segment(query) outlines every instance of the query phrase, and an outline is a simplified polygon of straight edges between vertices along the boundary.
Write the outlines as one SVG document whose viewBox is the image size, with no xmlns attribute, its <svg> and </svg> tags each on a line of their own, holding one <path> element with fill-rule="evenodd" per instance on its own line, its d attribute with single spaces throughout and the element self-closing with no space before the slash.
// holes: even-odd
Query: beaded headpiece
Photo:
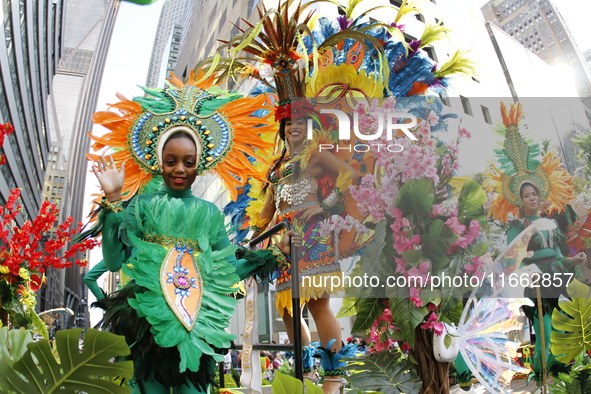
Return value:
<svg viewBox="0 0 591 394">
<path fill-rule="evenodd" d="M 506 128 L 504 145 L 502 154 L 510 164 L 506 164 L 504 173 L 492 163 L 483 186 L 487 191 L 498 193 L 491 204 L 489 215 L 506 222 L 510 213 L 517 217 L 519 211 L 524 205 L 520 195 L 520 189 L 525 184 L 533 184 L 538 188 L 541 202 L 545 200 L 551 203 L 550 210 L 563 211 L 565 206 L 573 197 L 572 176 L 559 167 L 560 161 L 555 152 L 549 152 L 545 154 L 541 163 L 532 158 L 532 149 L 519 132 L 518 124 L 522 114 L 522 107 L 520 103 L 511 106 L 509 113 L 505 105 L 501 102 L 501 112 L 503 123 Z"/>
<path fill-rule="evenodd" d="M 119 95 L 120 102 L 110 106 L 120 112 L 97 112 L 93 117 L 95 123 L 104 125 L 110 132 L 100 137 L 91 135 L 94 142 L 92 148 L 97 151 L 106 147 L 115 148 L 113 155 L 116 162 L 126 162 L 126 175 L 123 190 L 124 198 L 131 197 L 155 175 L 161 173 L 161 157 L 164 141 L 173 134 L 183 132 L 191 136 L 195 142 L 198 152 L 197 175 L 211 170 L 216 172 L 222 179 L 233 198 L 237 196 L 237 188 L 245 184 L 249 177 L 263 179 L 265 174 L 254 168 L 248 157 L 265 161 L 254 149 L 272 148 L 273 144 L 263 141 L 259 135 L 266 133 L 274 133 L 265 96 L 244 99 L 240 94 L 223 91 L 213 84 L 212 77 L 198 84 L 192 74 L 186 85 L 173 76 L 171 81 L 174 86 L 168 89 L 144 89 L 150 96 L 135 98 L 132 102 Z M 267 115 L 261 117 L 251 116 L 259 109 L 267 110 Z M 89 159 L 96 160 L 99 156 L 88 154 Z"/>
</svg>

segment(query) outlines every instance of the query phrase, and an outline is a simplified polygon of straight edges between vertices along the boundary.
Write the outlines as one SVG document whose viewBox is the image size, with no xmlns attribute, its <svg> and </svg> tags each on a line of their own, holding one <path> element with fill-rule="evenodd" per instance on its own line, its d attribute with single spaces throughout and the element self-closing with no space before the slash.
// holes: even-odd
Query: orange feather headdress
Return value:
<svg viewBox="0 0 591 394">
<path fill-rule="evenodd" d="M 549 202 L 551 211 L 564 212 L 565 206 L 574 196 L 574 189 L 572 183 L 573 177 L 560 167 L 560 158 L 556 156 L 556 152 L 550 152 L 546 153 L 537 168 L 531 168 L 530 147 L 520 134 L 518 126 L 522 113 L 521 103 L 512 106 L 508 112 L 505 104 L 501 102 L 501 110 L 502 120 L 506 130 L 503 152 L 511 164 L 511 169 L 504 172 L 491 162 L 491 166 L 486 174 L 487 178 L 483 185 L 486 191 L 497 193 L 490 207 L 489 215 L 506 222 L 510 213 L 517 217 L 520 208 L 524 206 L 520 196 L 520 188 L 524 183 L 533 183 L 540 191 L 540 198 Z"/>
<path fill-rule="evenodd" d="M 126 163 L 125 183 L 122 191 L 125 199 L 131 198 L 157 174 L 161 172 L 159 156 L 160 138 L 171 134 L 178 130 L 184 130 L 194 137 L 199 153 L 197 175 L 213 170 L 220 177 L 233 199 L 237 198 L 237 189 L 247 183 L 249 177 L 263 180 L 266 174 L 252 164 L 248 157 L 264 162 L 265 151 L 274 145 L 261 139 L 262 134 L 275 132 L 275 126 L 271 118 L 272 107 L 267 104 L 267 97 L 263 95 L 253 98 L 246 98 L 237 93 L 226 92 L 215 85 L 213 78 L 208 78 L 197 84 L 202 75 L 196 77 L 192 74 L 186 85 L 173 75 L 170 81 L 174 87 L 165 89 L 144 89 L 150 96 L 128 100 L 120 94 L 116 96 L 122 101 L 111 105 L 109 111 L 94 113 L 93 121 L 107 128 L 109 132 L 102 136 L 91 135 L 94 152 L 108 147 L 113 149 L 113 158 L 118 163 Z M 261 117 L 252 115 L 259 110 L 267 110 L 265 115 Z M 100 156 L 88 154 L 89 159 L 97 160 Z"/>
</svg>

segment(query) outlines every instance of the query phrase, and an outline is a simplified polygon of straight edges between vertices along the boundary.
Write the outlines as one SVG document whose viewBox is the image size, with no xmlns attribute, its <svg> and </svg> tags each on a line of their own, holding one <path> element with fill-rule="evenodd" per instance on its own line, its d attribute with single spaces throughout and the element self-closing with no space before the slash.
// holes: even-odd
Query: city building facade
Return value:
<svg viewBox="0 0 591 394">
<path fill-rule="evenodd" d="M 564 20 L 555 5 L 549 0 L 492 0 L 482 6 L 481 10 L 486 20 L 496 25 L 528 49 L 536 54 L 547 63 L 553 66 L 558 65 L 566 66 L 564 72 L 572 72 L 575 85 L 580 97 L 591 97 L 591 74 L 582 53 L 575 42 Z"/>
<path fill-rule="evenodd" d="M 187 7 L 193 0 L 167 0 L 163 6 L 158 25 L 155 38 L 146 82 L 146 86 L 153 88 L 163 87 L 165 78 L 169 77 L 170 71 L 174 70 L 176 65 L 182 33 L 185 28 L 181 23 Z"/>
<path fill-rule="evenodd" d="M 46 101 L 52 90 L 52 79 L 56 73 L 58 61 L 62 50 L 62 27 L 65 4 L 62 0 L 50 2 L 38 0 L 6 1 L 2 2 L 3 28 L 0 32 L 0 68 L 1 77 L 0 88 L 0 123 L 12 123 L 16 131 L 6 138 L 0 153 L 6 155 L 6 164 L 0 166 L 0 204 L 4 204 L 11 190 L 18 188 L 22 189 L 22 203 L 23 209 L 16 221 L 21 225 L 25 220 L 36 216 L 41 205 L 44 175 L 48 165 L 48 157 L 51 146 L 49 127 L 49 115 Z"/>
<path fill-rule="evenodd" d="M 84 193 L 88 166 L 85 154 L 89 151 L 90 141 L 87 132 L 92 129 L 92 115 L 95 111 L 106 57 L 119 5 L 118 0 L 64 0 L 64 6 L 62 44 L 62 52 L 56 67 L 56 74 L 52 82 L 52 93 L 47 101 L 52 161 L 47 173 L 44 193 L 48 193 L 47 198 L 55 198 L 60 204 L 62 217 L 72 216 L 75 223 L 84 221 L 91 208 L 84 205 Z M 75 320 L 64 323 L 68 326 L 88 327 L 87 290 L 82 281 L 86 269 L 74 265 L 55 278 L 48 278 L 45 294 L 51 293 L 51 297 L 41 297 L 45 308 L 68 307 L 76 313 Z M 63 289 L 63 294 L 52 294 L 55 288 Z M 59 186 L 54 190 L 56 178 Z"/>
</svg>

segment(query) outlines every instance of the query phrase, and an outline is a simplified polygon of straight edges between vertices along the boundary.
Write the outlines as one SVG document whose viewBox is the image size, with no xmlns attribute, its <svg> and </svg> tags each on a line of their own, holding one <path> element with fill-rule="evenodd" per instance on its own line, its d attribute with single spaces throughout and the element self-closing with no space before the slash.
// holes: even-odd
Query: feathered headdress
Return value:
<svg viewBox="0 0 591 394">
<path fill-rule="evenodd" d="M 102 136 L 89 135 L 95 141 L 92 147 L 96 152 L 108 146 L 114 150 L 113 157 L 117 163 L 126 162 L 125 182 L 122 193 L 125 199 L 132 197 L 157 174 L 161 173 L 160 158 L 164 137 L 181 129 L 192 135 L 198 147 L 199 157 L 196 171 L 198 175 L 213 170 L 222 180 L 234 201 L 237 197 L 237 188 L 246 184 L 249 177 L 264 179 L 265 173 L 255 168 L 248 157 L 264 162 L 265 150 L 273 147 L 272 143 L 262 141 L 260 134 L 275 133 L 266 96 L 262 95 L 252 98 L 243 98 L 240 94 L 224 91 L 214 84 L 214 77 L 204 78 L 198 84 L 192 72 L 190 79 L 185 84 L 173 76 L 170 81 L 173 87 L 165 89 L 144 89 L 150 96 L 128 100 L 121 95 L 116 96 L 122 101 L 109 106 L 119 112 L 108 111 L 94 113 L 93 121 L 104 126 L 110 131 Z M 259 109 L 267 110 L 264 117 L 251 116 Z M 97 160 L 100 156 L 88 154 L 89 159 Z"/>
<path fill-rule="evenodd" d="M 242 78 L 255 78 L 276 92 L 279 111 L 297 97 L 379 97 L 392 96 L 401 97 L 426 93 L 429 88 L 445 87 L 448 76 L 452 74 L 472 74 L 475 66 L 465 58 L 466 51 L 457 51 L 448 62 L 440 66 L 434 63 L 421 49 L 444 37 L 448 30 L 440 24 L 427 25 L 423 34 L 419 39 L 407 43 L 403 34 L 404 25 L 400 24 L 401 18 L 420 12 L 419 2 L 405 0 L 399 9 L 389 5 L 376 6 L 362 13 L 355 12 L 364 0 L 350 0 L 346 6 L 338 5 L 344 13 L 335 20 L 320 16 L 314 18 L 306 9 L 311 3 L 295 5 L 292 0 L 279 3 L 277 10 L 258 7 L 260 21 L 254 24 L 245 21 L 249 27 L 219 47 L 216 55 L 198 64 L 197 69 L 209 67 L 208 74 L 224 79 L 233 77 Z M 393 23 L 372 20 L 364 22 L 369 12 L 385 9 L 397 12 Z M 221 55 L 226 51 L 230 54 L 226 57 Z M 269 82 L 271 76 L 274 83 Z"/>
<path fill-rule="evenodd" d="M 560 167 L 560 158 L 556 156 L 556 152 L 547 152 L 540 163 L 535 157 L 539 153 L 536 146 L 530 146 L 520 134 L 518 126 L 522 113 L 521 103 L 511 105 L 511 110 L 507 111 L 505 104 L 501 102 L 501 112 L 503 124 L 506 128 L 503 150 L 497 152 L 500 156 L 501 170 L 492 163 L 489 172 L 485 174 L 488 178 L 483 185 L 486 191 L 497 193 L 490 207 L 489 215 L 506 222 L 511 213 L 515 218 L 524 205 L 520 195 L 520 187 L 526 183 L 532 183 L 539 189 L 541 202 L 545 200 L 551 204 L 549 210 L 564 211 L 566 205 L 573 197 L 572 176 Z"/>
</svg>

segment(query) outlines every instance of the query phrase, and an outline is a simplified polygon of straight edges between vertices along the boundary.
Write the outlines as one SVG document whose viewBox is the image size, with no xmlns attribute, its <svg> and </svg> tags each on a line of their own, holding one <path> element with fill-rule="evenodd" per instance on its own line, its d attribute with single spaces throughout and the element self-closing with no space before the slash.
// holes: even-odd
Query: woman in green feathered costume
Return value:
<svg viewBox="0 0 591 394">
<path fill-rule="evenodd" d="M 206 393 L 214 382 L 216 363 L 224 358 L 216 350 L 229 347 L 234 335 L 225 332 L 236 305 L 234 285 L 243 278 L 272 272 L 277 267 L 277 256 L 289 252 L 290 232 L 273 248 L 253 252 L 233 247 L 227 237 L 222 214 L 215 205 L 191 195 L 191 187 L 197 176 L 208 171 L 216 171 L 235 199 L 237 187 L 251 176 L 265 177 L 255 171 L 247 157 L 258 157 L 255 149 L 266 148 L 260 134 L 274 131 L 268 116 L 254 117 L 251 113 L 265 107 L 265 98 L 245 98 L 223 92 L 208 79 L 196 80 L 192 74 L 186 85 L 173 78 L 173 88 L 151 91 L 150 97 L 122 101 L 113 105 L 121 113 L 105 112 L 95 114 L 94 120 L 112 131 L 100 137 L 93 136 L 95 151 L 109 146 L 115 153 L 107 158 L 89 155 L 95 163 L 93 170 L 104 192 L 99 224 L 83 236 L 102 234 L 104 263 L 109 271 L 120 271 L 130 279 L 120 291 L 95 303 L 106 311 L 102 324 L 104 328 L 126 337 L 134 364 L 133 392 L 148 394 L 169 393 L 171 388 L 177 393 Z M 154 193 L 140 194 L 140 190 L 154 175 L 162 175 L 164 187 Z"/>
<path fill-rule="evenodd" d="M 249 252 L 250 261 L 244 259 L 238 260 L 226 234 L 223 217 L 215 205 L 191 195 L 191 187 L 196 177 L 195 167 L 197 154 L 195 141 L 190 135 L 181 131 L 170 135 L 163 145 L 162 164 L 164 187 L 160 192 L 136 196 L 123 211 L 118 209 L 124 177 L 124 168 L 118 171 L 111 157 L 108 163 L 103 157 L 93 169 L 105 193 L 106 200 L 103 221 L 103 255 L 105 264 L 110 271 L 121 270 L 132 279 L 110 302 L 115 309 L 110 312 L 109 323 L 114 331 L 127 337 L 135 364 L 135 383 L 141 393 L 168 393 L 171 386 L 181 393 L 207 392 L 208 386 L 213 383 L 216 361 L 222 361 L 224 357 L 216 353 L 216 349 L 228 347 L 234 336 L 225 331 L 236 304 L 236 299 L 227 295 L 234 292 L 233 285 L 240 280 L 277 263 L 272 251 L 259 251 L 260 256 Z M 289 237 L 284 237 L 280 247 L 287 255 L 289 251 Z M 190 297 L 196 297 L 192 311 Z M 172 293 L 165 288 L 167 283 L 173 289 Z M 129 306 L 117 301 L 127 300 Z M 253 257 L 260 264 L 252 264 Z"/>
</svg>

